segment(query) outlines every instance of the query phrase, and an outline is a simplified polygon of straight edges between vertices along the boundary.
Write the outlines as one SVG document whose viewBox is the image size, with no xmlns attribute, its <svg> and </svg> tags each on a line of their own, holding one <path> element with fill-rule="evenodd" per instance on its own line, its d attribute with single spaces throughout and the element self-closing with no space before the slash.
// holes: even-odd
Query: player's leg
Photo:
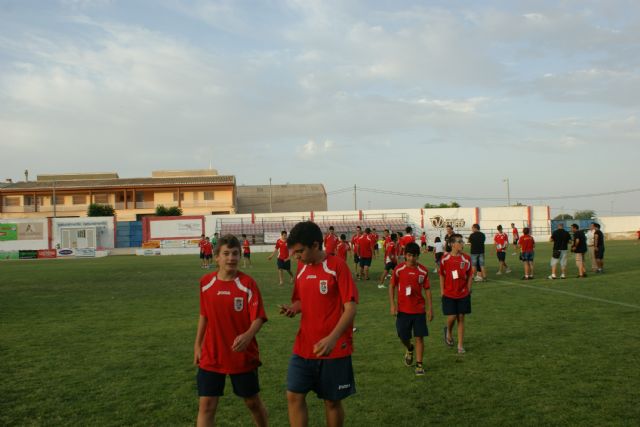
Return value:
<svg viewBox="0 0 640 427">
<path fill-rule="evenodd" d="M 211 396 L 201 396 L 199 399 L 199 407 L 197 419 L 197 427 L 213 426 L 219 398 L 218 396 L 213 397 Z"/>
<path fill-rule="evenodd" d="M 288 414 L 290 426 L 295 427 L 304 427 L 308 426 L 308 410 L 306 402 L 306 394 L 304 394 L 287 391 L 287 396 Z"/>
<path fill-rule="evenodd" d="M 380 277 L 379 281 L 379 285 L 380 285 L 384 286 L 385 280 L 388 274 L 389 274 L 389 270 L 386 269 L 386 266 L 383 272 Z"/>
<path fill-rule="evenodd" d="M 410 315 L 402 312 L 398 312 L 396 319 L 396 328 L 397 334 L 399 338 L 404 346 L 406 350 L 403 357 L 404 363 L 407 366 L 411 366 L 413 363 L 414 355 L 413 353 L 415 349 L 411 341 L 411 335 L 412 325 Z"/>
<path fill-rule="evenodd" d="M 417 364 L 422 364 L 423 362 L 424 346 L 424 340 L 422 336 L 416 336 L 415 339 L 415 359 Z"/>
<path fill-rule="evenodd" d="M 283 269 L 279 268 L 278 269 L 279 285 L 281 285 L 281 287 L 284 283 L 284 276 Z"/>
<path fill-rule="evenodd" d="M 324 400 L 325 407 L 326 423 L 327 427 L 339 427 L 343 426 L 345 417 L 344 409 L 342 405 L 340 400 Z"/>
<path fill-rule="evenodd" d="M 453 340 L 453 328 L 455 323 L 457 319 L 457 315 L 448 315 L 447 318 L 447 332 L 446 336 L 447 342 L 452 342 Z"/>
<path fill-rule="evenodd" d="M 207 371 L 199 368 L 196 376 L 199 399 L 199 406 L 197 420 L 197 426 L 201 427 L 214 425 L 215 416 L 219 400 L 219 397 L 223 395 L 226 375 L 215 372 Z"/>
<path fill-rule="evenodd" d="M 463 314 L 458 314 L 456 317 L 458 324 L 457 328 L 458 336 L 458 352 L 464 352 L 464 323 L 465 315 Z"/>
<path fill-rule="evenodd" d="M 365 280 L 369 280 L 369 266 L 365 264 L 364 269 L 364 274 Z"/>
<path fill-rule="evenodd" d="M 265 407 L 258 393 L 252 397 L 244 398 L 244 402 L 250 412 L 254 422 L 256 426 L 262 427 L 266 427 L 268 425 L 267 416 L 267 412 Z"/>
</svg>

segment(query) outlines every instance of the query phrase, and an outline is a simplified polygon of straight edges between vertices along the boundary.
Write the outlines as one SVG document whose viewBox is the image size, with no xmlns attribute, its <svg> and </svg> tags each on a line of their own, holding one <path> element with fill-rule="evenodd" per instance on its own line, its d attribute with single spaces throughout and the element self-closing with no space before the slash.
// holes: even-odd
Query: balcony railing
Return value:
<svg viewBox="0 0 640 427">
<path fill-rule="evenodd" d="M 195 201 L 191 200 L 189 201 L 183 201 L 181 204 L 183 208 L 229 208 L 230 204 L 229 202 L 213 201 L 201 201 L 199 200 Z"/>
</svg>

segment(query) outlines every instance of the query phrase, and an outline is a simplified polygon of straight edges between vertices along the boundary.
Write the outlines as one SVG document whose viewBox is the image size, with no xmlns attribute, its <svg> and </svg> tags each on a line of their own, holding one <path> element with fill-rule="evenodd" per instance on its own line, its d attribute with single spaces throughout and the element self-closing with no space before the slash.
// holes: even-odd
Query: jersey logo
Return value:
<svg viewBox="0 0 640 427">
<path fill-rule="evenodd" d="M 238 312 L 243 310 L 243 306 L 244 306 L 242 297 L 238 297 L 234 298 L 234 307 L 235 311 L 239 311 Z"/>
<path fill-rule="evenodd" d="M 466 269 L 467 262 L 464 260 L 460 262 L 460 269 L 462 270 L 466 270 L 467 268 Z"/>
<path fill-rule="evenodd" d="M 421 275 L 418 278 L 418 280 L 419 284 L 423 284 L 424 282 L 425 276 Z"/>
<path fill-rule="evenodd" d="M 328 293 L 328 281 L 326 280 L 320 280 L 319 285 L 319 289 L 321 294 L 323 294 L 323 295 Z"/>
</svg>

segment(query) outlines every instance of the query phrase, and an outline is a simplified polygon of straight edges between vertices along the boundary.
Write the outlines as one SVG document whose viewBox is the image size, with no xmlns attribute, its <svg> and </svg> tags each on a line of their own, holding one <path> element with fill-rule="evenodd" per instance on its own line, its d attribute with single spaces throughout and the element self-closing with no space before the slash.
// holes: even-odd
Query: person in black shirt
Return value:
<svg viewBox="0 0 640 427">
<path fill-rule="evenodd" d="M 452 248 L 452 243 L 451 241 L 453 237 L 454 233 L 453 226 L 451 225 L 446 225 L 446 233 L 444 237 L 445 245 L 445 252 L 447 253 L 451 252 Z"/>
<path fill-rule="evenodd" d="M 474 281 L 486 281 L 486 272 L 484 264 L 485 242 L 486 238 L 484 233 L 481 232 L 478 224 L 472 224 L 472 233 L 468 236 L 468 241 L 471 245 L 470 254 L 471 252 L 472 270 L 472 275 L 475 276 Z M 480 273 L 476 276 L 477 271 Z"/>
<path fill-rule="evenodd" d="M 557 223 L 557 229 L 551 234 L 550 240 L 553 244 L 553 248 L 551 262 L 551 275 L 547 277 L 552 280 L 557 278 L 556 274 L 558 262 L 560 263 L 561 269 L 561 279 L 566 279 L 567 252 L 568 244 L 571 239 L 570 235 L 564 228 L 564 223 Z"/>
<path fill-rule="evenodd" d="M 578 269 L 578 278 L 582 278 L 587 277 L 585 268 L 584 263 L 584 255 L 587 251 L 586 237 L 583 231 L 580 230 L 578 224 L 572 224 L 573 240 L 571 251 L 575 253 L 576 265 Z"/>
<path fill-rule="evenodd" d="M 603 271 L 604 242 L 604 234 L 602 233 L 600 224 L 593 222 L 591 224 L 591 228 L 594 233 L 594 237 L 595 259 L 597 267 L 596 273 L 602 273 Z"/>
</svg>

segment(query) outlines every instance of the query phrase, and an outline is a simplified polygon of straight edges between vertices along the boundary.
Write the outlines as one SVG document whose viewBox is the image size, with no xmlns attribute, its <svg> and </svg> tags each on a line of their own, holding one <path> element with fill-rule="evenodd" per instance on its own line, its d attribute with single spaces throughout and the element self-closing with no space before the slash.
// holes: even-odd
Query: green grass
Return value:
<svg viewBox="0 0 640 427">
<path fill-rule="evenodd" d="M 396 425 L 638 425 L 640 421 L 640 328 L 640 246 L 633 242 L 609 242 L 606 254 L 606 273 L 582 280 L 574 279 L 575 265 L 569 263 L 570 279 L 547 281 L 550 246 L 539 245 L 536 260 L 536 281 L 520 282 L 522 268 L 511 254 L 507 257 L 515 272 L 508 276 L 495 276 L 495 257 L 488 246 L 489 282 L 474 286 L 473 313 L 467 320 L 466 356 L 459 356 L 443 345 L 438 283 L 432 275 L 436 317 L 430 325 L 431 336 L 426 340 L 425 377 L 417 378 L 402 363 L 403 350 L 395 334 L 394 320 L 389 314 L 386 291 L 378 290 L 373 282 L 359 282 L 360 296 L 354 354 L 357 394 L 346 400 L 347 425 L 377 426 Z M 195 256 L 119 257 L 71 260 L 9 261 L 0 262 L 0 425 L 194 425 L 197 406 L 192 350 L 198 313 L 198 279 L 203 273 Z M 264 365 L 260 372 L 263 397 L 273 426 L 287 425 L 285 393 L 286 367 L 299 321 L 278 317 L 276 304 L 289 301 L 290 286 L 278 287 L 274 263 L 265 261 L 266 254 L 254 254 L 255 266 L 248 271 L 260 285 L 270 320 L 258 335 Z M 217 415 L 219 426 L 250 425 L 248 413 L 228 384 Z M 311 426 L 325 425 L 321 402 L 312 393 L 308 396 Z M 422 262 L 433 268 L 432 255 L 422 255 Z M 380 260 L 373 267 L 374 276 L 380 275 Z"/>
</svg>

